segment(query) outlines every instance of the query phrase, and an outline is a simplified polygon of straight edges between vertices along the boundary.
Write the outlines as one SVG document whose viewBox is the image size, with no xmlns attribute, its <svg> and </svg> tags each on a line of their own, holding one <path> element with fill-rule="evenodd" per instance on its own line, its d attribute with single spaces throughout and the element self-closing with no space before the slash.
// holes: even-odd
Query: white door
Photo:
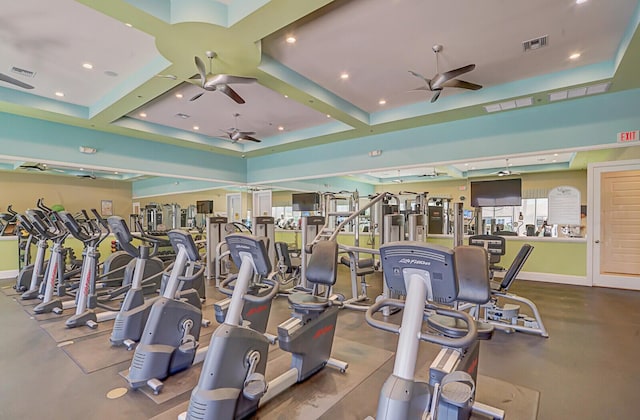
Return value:
<svg viewBox="0 0 640 420">
<path fill-rule="evenodd" d="M 588 209 L 588 228 L 587 232 L 588 250 L 588 259 L 591 263 L 591 278 L 595 286 L 640 290 L 640 161 L 622 161 L 593 164 L 589 166 L 590 199 Z"/>
<path fill-rule="evenodd" d="M 262 216 L 272 216 L 272 193 L 269 189 L 268 191 L 253 191 L 253 217 Z"/>
<path fill-rule="evenodd" d="M 240 193 L 234 193 L 232 194 L 226 194 L 227 206 L 227 217 L 229 222 L 241 222 L 242 218 L 242 201 Z"/>
</svg>

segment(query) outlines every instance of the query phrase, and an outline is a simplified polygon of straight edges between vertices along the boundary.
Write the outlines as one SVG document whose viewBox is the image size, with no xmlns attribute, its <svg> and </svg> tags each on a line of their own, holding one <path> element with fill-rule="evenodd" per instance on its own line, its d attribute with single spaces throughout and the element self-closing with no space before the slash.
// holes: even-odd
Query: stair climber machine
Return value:
<svg viewBox="0 0 640 420">
<path fill-rule="evenodd" d="M 18 215 L 18 219 L 22 227 L 32 235 L 37 238 L 37 250 L 35 260 L 33 264 L 23 268 L 18 277 L 16 287 L 16 291 L 22 291 L 21 300 L 28 300 L 37 298 L 40 290 L 40 285 L 43 279 L 44 263 L 46 250 L 48 247 L 48 241 L 52 235 L 46 229 L 41 231 L 36 229 L 28 218 L 28 216 Z M 41 210 L 27 210 L 26 215 L 33 214 Z"/>
<path fill-rule="evenodd" d="M 80 282 L 75 298 L 76 302 L 76 313 L 66 320 L 65 324 L 67 328 L 75 328 L 81 326 L 87 326 L 93 329 L 97 328 L 98 323 L 114 319 L 118 310 L 110 307 L 99 301 L 96 281 L 100 254 L 97 247 L 109 234 L 108 230 L 103 230 L 91 223 L 81 226 L 72 214 L 64 211 L 58 214 L 71 235 L 84 244 L 83 258 Z M 96 312 L 97 308 L 107 309 L 102 312 Z"/>
<path fill-rule="evenodd" d="M 152 304 L 141 338 L 137 346 L 126 378 L 131 388 L 135 389 L 148 385 L 156 395 L 162 390 L 164 379 L 187 368 L 201 360 L 206 349 L 198 350 L 200 332 L 203 321 L 199 298 L 196 291 L 191 289 L 195 296 L 189 303 L 179 291 L 182 283 L 189 284 L 198 278 L 202 278 L 204 273 L 204 265 L 201 261 L 197 247 L 190 233 L 179 230 L 171 230 L 167 234 L 177 254 L 164 291 Z M 195 269 L 195 263 L 199 263 L 199 268 L 195 274 L 191 274 Z"/>
<path fill-rule="evenodd" d="M 404 241 L 388 243 L 379 247 L 386 282 L 391 291 L 406 296 L 406 300 L 390 299 L 381 299 L 367 310 L 365 318 L 369 325 L 399 335 L 393 372 L 385 382 L 380 392 L 376 419 L 436 419 L 456 420 L 469 419 L 472 413 L 496 419 L 504 418 L 504 411 L 474 401 L 479 351 L 479 333 L 490 336 L 493 329 L 482 329 L 467 312 L 442 306 L 456 301 L 463 286 L 459 289 L 458 277 L 465 277 L 465 296 L 488 298 L 489 292 L 488 267 L 486 261 L 486 253 L 468 246 L 453 250 L 425 243 Z M 420 341 L 438 344 L 443 347 L 429 368 L 429 382 L 415 380 L 415 373 Z M 422 331 L 423 321 L 432 317 L 441 317 L 454 320 L 457 334 L 448 335 L 438 330 Z M 399 325 L 374 318 L 374 314 L 387 306 L 403 309 L 402 321 Z"/>
<path fill-rule="evenodd" d="M 125 297 L 116 317 L 110 339 L 111 344 L 115 346 L 125 345 L 130 351 L 140 339 L 154 299 L 145 299 L 145 285 L 151 285 L 155 290 L 158 280 L 163 273 L 164 267 L 163 261 L 155 257 L 158 247 L 156 241 L 153 247 L 143 244 L 136 247 L 132 244 L 134 238 L 124 220 L 118 216 L 111 216 L 106 220 L 120 247 L 134 259 L 135 263 L 130 287 L 126 293 Z M 152 239 L 141 239 L 147 243 Z"/>
<path fill-rule="evenodd" d="M 27 215 L 32 223 L 33 228 L 43 236 L 48 236 L 53 243 L 51 250 L 50 258 L 45 273 L 44 283 L 45 287 L 42 302 L 33 308 L 34 314 L 54 313 L 60 315 L 64 309 L 75 308 L 75 300 L 61 300 L 65 293 L 54 295 L 57 286 L 63 285 L 65 281 L 65 273 L 64 242 L 69 234 L 68 230 L 64 226 L 60 220 L 47 226 L 46 221 L 42 219 L 41 214 L 33 213 L 27 209 Z"/>
<path fill-rule="evenodd" d="M 345 372 L 347 364 L 330 358 L 340 301 L 329 294 L 336 280 L 337 270 L 337 243 L 333 241 L 321 241 L 314 245 L 307 269 L 307 279 L 313 287 L 313 294 L 301 292 L 288 295 L 289 302 L 293 309 L 292 317 L 278 326 L 278 341 L 281 349 L 292 354 L 291 368 L 278 377 L 267 383 L 265 378 L 269 341 L 267 337 L 254 329 L 244 325 L 241 315 L 245 301 L 262 299 L 246 294 L 254 272 L 265 277 L 272 269 L 264 242 L 259 238 L 241 234 L 233 234 L 225 238 L 235 261 L 241 260 L 240 269 L 225 321 L 214 331 L 198 383 L 192 392 L 188 410 L 178 417 L 189 419 L 223 420 L 248 417 L 262 405 L 295 384 L 304 381 L 329 364 Z M 264 283 L 271 283 L 272 289 L 265 298 L 274 297 L 277 293 L 279 283 L 264 279 Z M 318 293 L 319 286 L 325 286 L 326 292 L 324 296 Z"/>
</svg>

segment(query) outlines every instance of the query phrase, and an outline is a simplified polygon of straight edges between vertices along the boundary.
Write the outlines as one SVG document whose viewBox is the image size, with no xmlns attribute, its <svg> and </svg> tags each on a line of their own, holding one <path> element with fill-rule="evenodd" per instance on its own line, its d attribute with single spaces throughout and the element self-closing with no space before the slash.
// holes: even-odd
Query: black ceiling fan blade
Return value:
<svg viewBox="0 0 640 420">
<path fill-rule="evenodd" d="M 201 97 L 204 93 L 205 92 L 200 92 L 202 93 L 199 93 L 192 97 L 189 101 L 194 101 Z"/>
<path fill-rule="evenodd" d="M 251 136 L 247 135 L 243 135 L 238 139 L 240 140 L 244 140 L 248 141 L 257 142 L 257 143 L 261 142 L 261 140 Z"/>
<path fill-rule="evenodd" d="M 236 92 L 230 87 L 227 85 L 223 85 L 218 87 L 218 90 L 222 92 L 239 104 L 244 104 L 245 102 L 243 98 Z"/>
<path fill-rule="evenodd" d="M 447 87 L 451 87 L 467 89 L 472 90 L 478 90 L 482 88 L 482 85 L 480 85 L 473 83 L 457 79 L 453 79 L 444 83 L 443 86 Z"/>
<path fill-rule="evenodd" d="M 26 89 L 33 89 L 34 87 L 21 81 L 2 73 L 0 73 L 0 81 L 3 81 L 17 86 Z"/>
<path fill-rule="evenodd" d="M 433 103 L 438 99 L 440 95 L 442 90 L 440 88 L 439 90 L 435 90 L 435 92 L 433 96 L 432 97 L 430 102 Z"/>
</svg>

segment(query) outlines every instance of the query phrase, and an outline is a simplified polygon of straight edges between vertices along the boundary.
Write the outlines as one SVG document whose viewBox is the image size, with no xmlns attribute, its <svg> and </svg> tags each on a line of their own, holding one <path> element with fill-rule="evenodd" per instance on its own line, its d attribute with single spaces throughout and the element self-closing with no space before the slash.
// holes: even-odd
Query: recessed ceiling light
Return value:
<svg viewBox="0 0 640 420">
<path fill-rule="evenodd" d="M 179 99 L 183 98 L 183 95 L 180 93 L 178 93 L 174 96 Z"/>
<path fill-rule="evenodd" d="M 88 69 L 93 69 L 93 65 L 92 64 L 87 62 L 88 63 L 83 63 L 82 66 L 83 68 Z"/>
<path fill-rule="evenodd" d="M 576 53 L 571 54 L 569 57 L 570 60 L 578 60 L 576 59 L 580 58 L 581 54 L 576 52 Z"/>
<path fill-rule="evenodd" d="M 199 126 L 193 126 L 193 130 L 199 131 L 197 130 L 199 130 Z"/>
<path fill-rule="evenodd" d="M 555 159 L 552 160 L 553 164 L 554 163 L 558 161 Z"/>
<path fill-rule="evenodd" d="M 278 126 L 278 130 L 280 131 L 284 131 L 284 127 L 282 126 Z"/>
<path fill-rule="evenodd" d="M 349 74 L 345 72 L 343 72 L 342 74 L 341 72 L 340 78 L 344 80 L 348 79 L 349 78 Z"/>
<path fill-rule="evenodd" d="M 326 114 L 327 119 L 328 118 L 331 118 L 331 115 L 330 114 Z"/>
<path fill-rule="evenodd" d="M 508 165 L 509 167 L 513 166 L 513 163 L 509 163 Z"/>
<path fill-rule="evenodd" d="M 575 3 L 578 4 L 582 4 L 587 2 L 587 0 L 576 0 Z"/>
<path fill-rule="evenodd" d="M 296 43 L 296 38 L 293 36 L 289 36 L 286 39 L 286 41 L 288 44 L 292 44 Z"/>
<path fill-rule="evenodd" d="M 125 23 L 125 27 L 126 26 L 131 28 L 133 25 L 129 23 Z"/>
<path fill-rule="evenodd" d="M 469 166 L 469 164 L 467 163 L 463 164 L 466 166 Z"/>
<path fill-rule="evenodd" d="M 380 104 L 378 105 L 384 105 L 386 104 L 386 100 L 384 99 L 380 99 L 378 103 Z"/>
<path fill-rule="evenodd" d="M 57 91 L 56 93 L 55 91 L 55 96 L 62 97 L 64 97 L 65 96 L 63 92 Z"/>
<path fill-rule="evenodd" d="M 285 93 L 284 98 L 288 98 L 288 94 L 287 96 Z"/>
<path fill-rule="evenodd" d="M 143 112 L 139 113 L 139 116 L 143 118 L 146 118 L 147 116 L 147 114 Z"/>
<path fill-rule="evenodd" d="M 554 156 L 557 157 L 558 155 L 558 153 L 554 153 L 553 157 Z"/>
<path fill-rule="evenodd" d="M 471 170 L 475 170 L 477 168 L 475 167 L 471 167 Z"/>
<path fill-rule="evenodd" d="M 120 173 L 117 171 L 116 171 L 113 173 L 117 175 Z"/>
<path fill-rule="evenodd" d="M 79 168 L 80 171 L 84 171 L 84 168 Z"/>
</svg>

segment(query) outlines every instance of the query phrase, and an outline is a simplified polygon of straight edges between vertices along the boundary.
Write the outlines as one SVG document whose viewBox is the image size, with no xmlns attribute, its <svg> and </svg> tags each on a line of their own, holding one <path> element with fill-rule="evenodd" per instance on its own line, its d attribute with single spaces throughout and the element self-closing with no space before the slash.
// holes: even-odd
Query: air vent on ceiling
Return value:
<svg viewBox="0 0 640 420">
<path fill-rule="evenodd" d="M 21 75 L 21 76 L 33 78 L 34 77 L 36 73 L 35 72 L 13 66 L 11 69 L 11 72 Z"/>
<path fill-rule="evenodd" d="M 191 116 L 184 113 L 178 113 L 174 116 L 179 117 L 183 119 L 187 119 Z"/>
<path fill-rule="evenodd" d="M 523 48 L 525 52 L 538 49 L 548 45 L 548 35 L 544 35 L 544 36 L 526 41 L 522 42 Z"/>
</svg>

